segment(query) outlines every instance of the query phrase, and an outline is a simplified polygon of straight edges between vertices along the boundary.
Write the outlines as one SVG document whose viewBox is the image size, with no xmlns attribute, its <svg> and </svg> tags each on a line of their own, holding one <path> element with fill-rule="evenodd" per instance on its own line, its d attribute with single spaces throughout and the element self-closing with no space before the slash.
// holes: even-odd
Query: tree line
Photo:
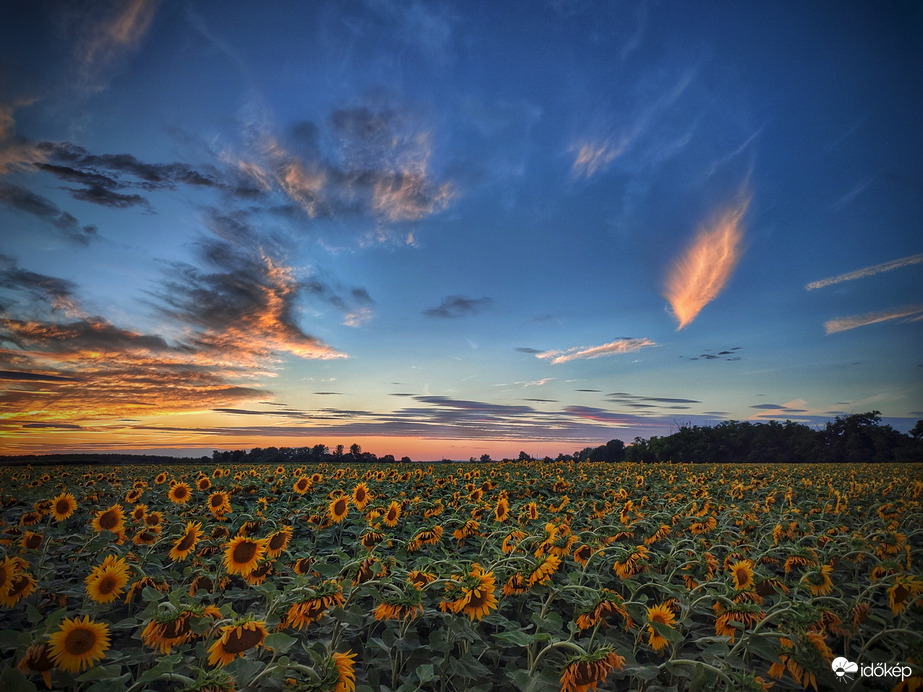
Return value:
<svg viewBox="0 0 923 692">
<path fill-rule="evenodd" d="M 865 413 L 839 416 L 818 429 L 793 421 L 777 422 L 724 421 L 713 426 L 685 425 L 669 436 L 636 437 L 630 446 L 616 439 L 598 447 L 588 447 L 573 454 L 573 460 L 616 462 L 747 463 L 875 463 L 923 461 L 923 420 L 917 422 L 907 435 L 881 422 L 881 414 L 878 410 Z"/>
</svg>

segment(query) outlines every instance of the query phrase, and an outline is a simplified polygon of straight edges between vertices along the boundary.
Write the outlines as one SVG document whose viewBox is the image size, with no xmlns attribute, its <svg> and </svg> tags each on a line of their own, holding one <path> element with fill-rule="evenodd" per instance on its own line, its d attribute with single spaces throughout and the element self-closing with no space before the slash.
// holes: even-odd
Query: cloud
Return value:
<svg viewBox="0 0 923 692">
<path fill-rule="evenodd" d="M 863 278 L 905 267 L 923 263 L 923 253 L 918 254 L 879 264 L 874 265 L 826 279 L 812 282 L 806 285 L 806 290 L 812 290 L 822 288 L 844 282 Z"/>
<path fill-rule="evenodd" d="M 74 315 L 77 311 L 74 294 L 77 287 L 73 282 L 23 269 L 14 258 L 0 254 L 0 288 L 16 293 L 27 301 L 29 309 L 34 315 L 46 307 L 52 310 Z"/>
<path fill-rule="evenodd" d="M 325 287 L 319 282 L 302 283 L 295 278 L 293 268 L 289 266 L 269 248 L 263 247 L 239 219 L 217 215 L 211 219 L 212 230 L 220 237 L 203 239 L 198 246 L 200 258 L 208 270 L 185 264 L 172 264 L 170 274 L 156 293 L 163 314 L 197 331 L 191 342 L 198 348 L 233 354 L 237 359 L 262 360 L 277 352 L 287 352 L 303 358 L 318 359 L 347 358 L 346 354 L 338 351 L 302 331 L 296 321 L 296 305 L 301 296 L 309 294 L 325 295 Z"/>
<path fill-rule="evenodd" d="M 638 351 L 646 347 L 657 346 L 656 342 L 646 338 L 623 338 L 599 346 L 587 347 L 573 347 L 565 351 L 551 350 L 535 354 L 536 358 L 548 360 L 553 364 L 559 364 L 578 359 L 590 359 Z"/>
<path fill-rule="evenodd" d="M 477 314 L 489 308 L 492 304 L 492 299 L 488 297 L 484 297 L 475 299 L 457 295 L 452 295 L 443 299 L 439 306 L 432 308 L 423 311 L 423 314 L 430 317 L 443 318 L 458 318 Z"/>
<path fill-rule="evenodd" d="M 572 166 L 572 176 L 577 177 L 589 178 L 604 169 L 624 151 L 625 143 L 618 147 L 614 147 L 608 139 L 600 141 L 583 141 L 572 146 L 571 151 L 576 153 L 574 162 Z"/>
<path fill-rule="evenodd" d="M 18 185 L 0 181 L 0 202 L 15 210 L 30 214 L 46 222 L 56 229 L 63 238 L 78 245 L 88 246 L 91 241 L 99 238 L 96 227 L 91 225 L 80 225 L 76 218 L 58 208 L 55 204 L 45 197 L 34 193 Z"/>
<path fill-rule="evenodd" d="M 916 304 L 853 316 L 835 318 L 826 322 L 824 326 L 827 335 L 881 322 L 904 318 L 909 318 L 905 321 L 918 321 L 923 318 L 923 304 Z"/>
<path fill-rule="evenodd" d="M 311 218 L 334 218 L 362 214 L 373 217 L 380 224 L 367 238 L 376 243 L 389 238 L 384 225 L 417 221 L 445 209 L 456 194 L 451 183 L 435 181 L 430 169 L 433 152 L 432 135 L 419 121 L 419 116 L 404 108 L 357 106 L 334 110 L 323 127 L 301 121 L 292 135 L 297 146 L 286 146 L 260 118 L 252 124 L 251 147 L 245 155 L 228 161 L 265 191 L 279 190 Z M 319 141 L 330 143 L 325 156 Z"/>
<path fill-rule="evenodd" d="M 689 361 L 705 360 L 722 360 L 730 362 L 742 360 L 740 356 L 736 353 L 742 349 L 738 346 L 716 352 L 711 349 L 707 349 L 702 353 L 696 356 L 691 357 L 687 356 L 681 356 L 679 357 Z"/>
<path fill-rule="evenodd" d="M 543 352 L 539 349 L 528 347 L 516 347 L 514 350 L 518 352 L 530 354 L 535 355 Z"/>
<path fill-rule="evenodd" d="M 714 300 L 723 289 L 730 278 L 742 254 L 743 227 L 742 219 L 749 202 L 749 198 L 728 209 L 711 226 L 701 229 L 690 246 L 674 263 L 666 281 L 665 295 L 678 322 L 678 331 L 692 322 L 705 305 Z"/>
<path fill-rule="evenodd" d="M 14 113 L 19 107 L 29 105 L 37 99 L 19 99 L 11 103 L 0 103 L 0 174 L 7 174 L 14 169 L 29 168 L 36 162 L 44 159 L 44 154 L 32 143 L 21 137 L 15 136 L 15 122 Z"/>
<path fill-rule="evenodd" d="M 10 371 L 0 370 L 0 380 L 15 381 L 57 382 L 65 382 L 76 381 L 76 378 L 40 373 L 17 371 Z"/>
<path fill-rule="evenodd" d="M 112 71 L 126 54 L 136 49 L 149 29 L 157 9 L 158 0 L 128 0 L 124 2 L 99 3 L 91 5 L 94 14 L 84 17 L 74 29 L 83 32 L 78 43 L 76 55 L 79 62 L 80 74 L 84 86 L 93 91 L 101 91 L 105 86 L 105 82 Z"/>
</svg>

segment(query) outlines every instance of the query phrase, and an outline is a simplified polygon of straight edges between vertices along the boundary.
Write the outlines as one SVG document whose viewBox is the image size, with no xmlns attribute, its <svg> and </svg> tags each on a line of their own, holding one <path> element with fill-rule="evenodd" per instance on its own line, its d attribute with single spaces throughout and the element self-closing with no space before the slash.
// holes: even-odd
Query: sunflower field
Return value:
<svg viewBox="0 0 923 692">
<path fill-rule="evenodd" d="M 921 465 L 716 465 L 507 462 L 485 464 L 221 465 L 4 467 L 0 478 L 0 690 L 182 690 L 475 691 L 693 690 L 914 689 L 923 687 L 923 538 Z M 903 665 L 910 676 L 837 676 L 830 664 L 838 656 L 860 664 Z"/>
</svg>

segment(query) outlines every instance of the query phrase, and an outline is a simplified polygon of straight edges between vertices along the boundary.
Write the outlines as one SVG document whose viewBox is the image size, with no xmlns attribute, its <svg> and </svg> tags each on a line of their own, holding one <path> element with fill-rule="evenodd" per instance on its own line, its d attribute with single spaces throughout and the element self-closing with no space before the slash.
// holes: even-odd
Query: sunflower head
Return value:
<svg viewBox="0 0 923 692">
<path fill-rule="evenodd" d="M 77 508 L 76 498 L 71 493 L 62 493 L 53 499 L 50 510 L 53 518 L 58 522 L 63 521 L 73 515 Z"/>
<path fill-rule="evenodd" d="M 226 545 L 224 563 L 229 574 L 239 574 L 245 577 L 255 570 L 266 551 L 265 539 L 256 539 L 245 536 L 239 535 Z"/>
<path fill-rule="evenodd" d="M 621 670 L 625 663 L 625 658 L 617 654 L 609 647 L 603 647 L 591 653 L 581 654 L 569 659 L 564 668 L 560 679 L 561 687 L 561 692 L 584 692 L 590 689 L 595 690 L 599 683 L 604 682 L 609 673 L 614 670 Z"/>
<path fill-rule="evenodd" d="M 186 482 L 177 482 L 171 486 L 168 492 L 168 498 L 172 504 L 185 504 L 191 498 L 191 488 Z"/>
<path fill-rule="evenodd" d="M 221 628 L 221 636 L 208 648 L 209 658 L 209 665 L 222 667 L 233 661 L 236 657 L 241 656 L 251 649 L 264 646 L 263 642 L 268 633 L 265 626 L 265 622 L 246 619 L 242 619 Z"/>
<path fill-rule="evenodd" d="M 328 513 L 332 522 L 337 523 L 341 522 L 347 516 L 350 496 L 342 495 L 331 500 L 328 507 Z"/>
<path fill-rule="evenodd" d="M 51 659 L 58 667 L 70 672 L 79 673 L 85 668 L 92 667 L 97 661 L 102 659 L 110 646 L 109 628 L 107 624 L 93 621 L 87 615 L 82 618 L 65 618 L 61 623 L 58 630 L 49 636 L 49 643 Z"/>
</svg>

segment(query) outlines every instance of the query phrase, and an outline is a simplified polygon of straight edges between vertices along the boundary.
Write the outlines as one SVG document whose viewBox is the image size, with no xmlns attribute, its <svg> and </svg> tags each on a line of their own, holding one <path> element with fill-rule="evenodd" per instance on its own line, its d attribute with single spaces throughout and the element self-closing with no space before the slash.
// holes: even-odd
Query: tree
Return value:
<svg viewBox="0 0 923 692">
<path fill-rule="evenodd" d="M 492 460 L 490 456 L 491 455 L 484 453 L 486 454 L 482 454 L 480 458 L 480 462 L 485 463 L 491 462 Z"/>
<path fill-rule="evenodd" d="M 361 446 L 357 443 L 353 443 L 350 447 L 350 452 L 354 458 L 358 458 L 361 453 Z"/>
</svg>

